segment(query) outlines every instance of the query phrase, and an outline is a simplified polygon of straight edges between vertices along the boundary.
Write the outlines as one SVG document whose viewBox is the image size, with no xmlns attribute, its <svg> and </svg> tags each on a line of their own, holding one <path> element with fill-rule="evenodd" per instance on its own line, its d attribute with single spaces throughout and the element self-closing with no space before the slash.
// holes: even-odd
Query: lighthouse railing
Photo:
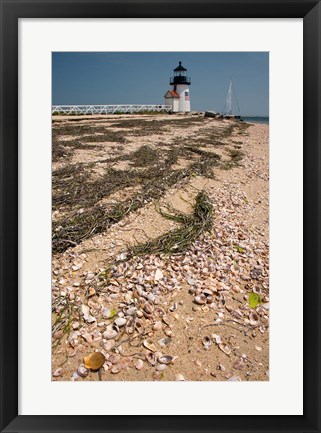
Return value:
<svg viewBox="0 0 321 433">
<path fill-rule="evenodd" d="M 52 114 L 73 115 L 111 114 L 127 114 L 157 112 L 170 112 L 172 109 L 171 105 L 164 105 L 158 104 L 150 105 L 123 104 L 119 105 L 56 105 L 52 106 Z"/>
</svg>

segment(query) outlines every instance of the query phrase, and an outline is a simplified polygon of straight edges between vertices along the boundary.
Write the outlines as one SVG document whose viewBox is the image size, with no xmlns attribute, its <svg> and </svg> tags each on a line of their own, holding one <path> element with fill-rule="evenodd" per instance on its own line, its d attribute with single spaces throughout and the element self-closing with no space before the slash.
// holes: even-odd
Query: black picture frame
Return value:
<svg viewBox="0 0 321 433">
<path fill-rule="evenodd" d="M 74 0 L 58 1 L 0 0 L 1 22 L 1 80 L 0 97 L 1 133 L 0 160 L 1 164 L 0 229 L 0 262 L 1 296 L 0 300 L 1 346 L 0 432 L 159 432 L 320 432 L 320 372 L 320 311 L 320 205 L 321 159 L 320 144 L 321 122 L 321 73 L 321 2 L 307 0 L 287 1 L 259 0 L 183 1 L 107 1 Z M 300 416 L 108 416 L 23 416 L 18 414 L 18 260 L 19 256 L 18 245 L 18 18 L 112 18 L 303 18 L 304 28 L 304 296 L 307 300 L 304 304 L 304 414 Z"/>
</svg>

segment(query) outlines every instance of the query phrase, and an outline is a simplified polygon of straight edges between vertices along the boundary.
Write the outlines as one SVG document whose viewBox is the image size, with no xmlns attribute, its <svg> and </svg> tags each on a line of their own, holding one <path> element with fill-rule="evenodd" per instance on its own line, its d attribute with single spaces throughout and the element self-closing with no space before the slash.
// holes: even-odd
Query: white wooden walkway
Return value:
<svg viewBox="0 0 321 433">
<path fill-rule="evenodd" d="M 135 113 L 158 112 L 170 112 L 172 108 L 170 105 L 135 105 L 126 104 L 122 105 L 68 105 L 52 106 L 52 114 L 117 114 L 121 114 L 126 113 L 130 114 Z"/>
</svg>

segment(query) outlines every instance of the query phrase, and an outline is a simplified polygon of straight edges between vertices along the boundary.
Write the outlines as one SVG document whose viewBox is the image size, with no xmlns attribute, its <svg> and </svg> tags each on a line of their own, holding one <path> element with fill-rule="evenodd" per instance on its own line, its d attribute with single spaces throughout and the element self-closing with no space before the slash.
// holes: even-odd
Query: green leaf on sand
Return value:
<svg viewBox="0 0 321 433">
<path fill-rule="evenodd" d="M 108 318 L 112 318 L 116 315 L 117 311 L 114 309 L 112 309 L 110 313 L 110 317 Z"/>
<path fill-rule="evenodd" d="M 261 299 L 259 295 L 257 293 L 251 292 L 248 299 L 250 309 L 251 308 L 255 308 L 261 303 Z"/>
</svg>

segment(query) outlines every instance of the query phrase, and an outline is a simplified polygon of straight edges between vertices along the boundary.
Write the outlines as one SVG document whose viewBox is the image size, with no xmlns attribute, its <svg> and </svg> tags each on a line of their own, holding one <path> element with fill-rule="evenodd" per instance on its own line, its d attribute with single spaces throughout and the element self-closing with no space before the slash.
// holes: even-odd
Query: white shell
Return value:
<svg viewBox="0 0 321 433">
<path fill-rule="evenodd" d="M 156 352 L 157 350 L 157 348 L 154 342 L 150 339 L 145 339 L 147 340 L 144 340 L 143 344 L 145 348 L 146 348 L 152 352 Z"/>
<path fill-rule="evenodd" d="M 83 377 L 83 378 L 88 376 L 89 370 L 83 365 L 85 364 L 81 364 L 78 368 L 77 370 L 77 374 L 81 377 Z"/>
<path fill-rule="evenodd" d="M 164 371 L 167 367 L 167 365 L 165 364 L 159 364 L 156 366 L 156 370 L 159 371 Z"/>
<path fill-rule="evenodd" d="M 126 319 L 124 318 L 119 317 L 115 320 L 115 324 L 119 327 L 121 327 L 125 325 L 126 323 Z"/>
<path fill-rule="evenodd" d="M 118 330 L 117 326 L 108 325 L 104 333 L 103 334 L 103 338 L 108 339 L 106 340 L 115 338 L 118 334 Z"/>
<path fill-rule="evenodd" d="M 204 336 L 202 340 L 202 345 L 203 343 L 204 348 L 208 349 L 212 343 L 210 337 L 206 336 Z"/>
<path fill-rule="evenodd" d="M 138 359 L 135 365 L 135 368 L 138 370 L 142 370 L 144 366 L 144 362 L 140 359 Z"/>
<path fill-rule="evenodd" d="M 174 362 L 174 360 L 178 357 L 174 357 L 169 355 L 164 355 L 166 356 L 161 356 L 158 358 L 158 362 L 162 364 L 169 364 Z"/>
<path fill-rule="evenodd" d="M 202 294 L 201 295 L 195 296 L 194 300 L 196 304 L 202 305 L 206 304 L 207 300 L 206 296 Z"/>
<path fill-rule="evenodd" d="M 82 312 L 84 317 L 84 320 L 88 322 L 89 323 L 95 322 L 96 320 L 96 318 L 92 316 L 91 317 L 90 311 L 90 307 L 84 304 L 81 307 Z"/>
<path fill-rule="evenodd" d="M 103 346 L 104 350 L 108 352 L 110 350 L 111 350 L 115 343 L 115 341 L 111 339 L 107 340 L 109 341 L 104 342 Z"/>
<path fill-rule="evenodd" d="M 217 345 L 218 343 L 218 345 L 222 343 L 222 339 L 220 335 L 216 334 L 212 334 L 211 337 L 215 342 Z"/>
<path fill-rule="evenodd" d="M 159 269 L 157 269 L 155 273 L 154 280 L 157 281 L 161 280 L 163 278 L 163 274 L 161 270 Z"/>
<path fill-rule="evenodd" d="M 154 353 L 150 352 L 148 352 L 145 357 L 149 364 L 154 366 L 155 364 L 156 366 L 157 358 Z"/>
<path fill-rule="evenodd" d="M 153 327 L 153 330 L 157 331 L 162 329 L 162 323 L 161 321 L 157 321 L 157 323 L 156 321 Z"/>
<path fill-rule="evenodd" d="M 218 347 L 221 349 L 219 350 L 222 350 L 225 354 L 230 355 L 230 354 L 232 350 L 230 346 L 226 344 L 221 343 Z"/>
<path fill-rule="evenodd" d="M 185 379 L 183 375 L 181 374 L 176 374 L 175 379 L 177 381 L 185 381 Z"/>
<path fill-rule="evenodd" d="M 63 369 L 61 368 L 59 368 L 53 372 L 53 375 L 54 377 L 58 377 L 62 375 L 63 371 Z"/>
</svg>

